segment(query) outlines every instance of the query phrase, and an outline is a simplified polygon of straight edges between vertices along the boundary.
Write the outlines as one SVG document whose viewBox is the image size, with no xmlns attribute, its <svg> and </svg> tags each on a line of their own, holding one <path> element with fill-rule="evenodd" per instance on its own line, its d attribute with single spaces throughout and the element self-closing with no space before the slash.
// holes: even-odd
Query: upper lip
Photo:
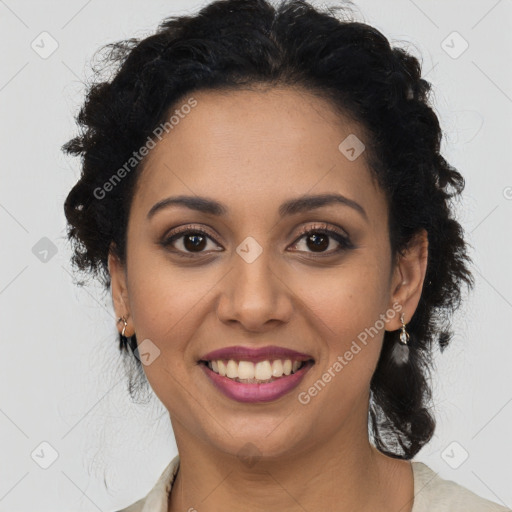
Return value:
<svg viewBox="0 0 512 512">
<path fill-rule="evenodd" d="M 259 348 L 239 346 L 232 346 L 212 351 L 202 356 L 200 360 L 204 361 L 221 360 L 228 360 L 232 359 L 238 361 L 242 360 L 256 362 L 267 360 L 284 359 L 288 359 L 300 361 L 306 361 L 314 358 L 310 355 L 282 347 L 276 346 L 268 346 Z"/>
</svg>

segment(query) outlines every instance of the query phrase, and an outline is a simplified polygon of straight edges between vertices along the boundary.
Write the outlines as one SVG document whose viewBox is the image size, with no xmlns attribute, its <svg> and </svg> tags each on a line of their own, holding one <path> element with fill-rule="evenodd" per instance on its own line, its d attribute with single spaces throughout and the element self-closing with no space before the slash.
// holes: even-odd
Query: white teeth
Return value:
<svg viewBox="0 0 512 512">
<path fill-rule="evenodd" d="M 281 377 L 283 374 L 283 365 L 281 360 L 275 360 L 272 365 L 272 376 L 275 377 Z"/>
<path fill-rule="evenodd" d="M 226 376 L 230 378 L 237 378 L 238 376 L 238 364 L 233 360 L 229 360 L 227 364 L 226 371 Z"/>
<path fill-rule="evenodd" d="M 272 368 L 270 362 L 267 360 L 259 362 L 255 365 L 255 373 L 254 377 L 258 380 L 267 380 L 271 378 L 272 376 Z"/>
<path fill-rule="evenodd" d="M 302 365 L 302 361 L 293 361 L 290 359 L 281 360 L 277 359 L 272 361 L 268 360 L 261 361 L 256 364 L 250 361 L 237 361 L 230 359 L 226 364 L 225 360 L 214 360 L 208 362 L 208 367 L 220 375 L 233 379 L 237 379 L 245 381 L 270 381 L 274 378 L 279 378 L 285 375 L 287 376 L 298 371 Z"/>
<path fill-rule="evenodd" d="M 219 375 L 224 376 L 226 376 L 226 365 L 223 360 L 219 360 L 217 361 L 218 367 L 218 371 Z"/>
<path fill-rule="evenodd" d="M 252 362 L 246 361 L 240 361 L 238 365 L 238 378 L 243 379 L 254 379 L 255 377 L 255 366 Z"/>
</svg>

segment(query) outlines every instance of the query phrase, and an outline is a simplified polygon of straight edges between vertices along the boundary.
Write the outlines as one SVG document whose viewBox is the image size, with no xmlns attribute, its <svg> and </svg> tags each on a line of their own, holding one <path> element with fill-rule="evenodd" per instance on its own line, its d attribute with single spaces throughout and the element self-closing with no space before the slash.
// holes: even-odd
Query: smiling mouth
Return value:
<svg viewBox="0 0 512 512">
<path fill-rule="evenodd" d="M 289 359 L 271 359 L 255 362 L 244 360 L 225 359 L 209 360 L 200 360 L 199 363 L 204 365 L 216 374 L 229 379 L 235 382 L 246 384 L 263 384 L 272 382 L 294 374 L 300 371 L 304 366 L 311 366 L 315 363 L 313 359 L 302 360 L 287 358 Z"/>
</svg>

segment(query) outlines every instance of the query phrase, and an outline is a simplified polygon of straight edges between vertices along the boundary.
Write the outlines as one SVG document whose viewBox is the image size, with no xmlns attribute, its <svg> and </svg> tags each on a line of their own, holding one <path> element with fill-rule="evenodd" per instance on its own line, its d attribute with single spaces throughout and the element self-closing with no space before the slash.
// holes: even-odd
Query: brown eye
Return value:
<svg viewBox="0 0 512 512">
<path fill-rule="evenodd" d="M 321 252 L 325 251 L 328 247 L 330 242 L 329 237 L 327 234 L 315 232 L 307 235 L 306 241 L 307 247 L 311 249 L 315 252 Z"/>
<path fill-rule="evenodd" d="M 167 236 L 161 243 L 162 246 L 179 255 L 188 256 L 195 254 L 202 254 L 208 246 L 208 240 L 215 241 L 208 233 L 201 229 L 187 229 L 172 233 L 171 236 Z M 214 245 L 212 249 L 214 250 L 219 245 Z"/>
<path fill-rule="evenodd" d="M 332 255 L 346 249 L 352 248 L 353 246 L 348 237 L 336 231 L 327 228 L 323 227 L 315 227 L 303 230 L 300 237 L 293 245 L 293 247 L 297 247 L 302 239 L 304 239 L 303 245 L 307 249 L 303 252 L 308 252 L 317 253 L 321 255 Z M 331 247 L 332 250 L 327 250 Z"/>
<path fill-rule="evenodd" d="M 224 250 L 216 242 L 212 235 L 200 228 L 193 229 L 189 228 L 171 232 L 170 236 L 166 236 L 160 243 L 163 247 L 179 256 L 188 257 L 193 257 L 197 255 L 207 254 L 213 251 Z M 295 242 L 292 247 L 296 248 L 303 243 L 304 249 L 299 249 L 299 252 L 313 253 L 319 256 L 331 256 L 340 252 L 354 247 L 347 236 L 337 231 L 327 228 L 323 226 L 311 227 L 302 231 L 299 238 Z M 208 244 L 209 240 L 213 243 L 208 251 Z"/>
<path fill-rule="evenodd" d="M 183 244 L 186 250 L 191 252 L 198 251 L 202 251 L 206 246 L 206 238 L 203 234 L 192 233 L 190 234 L 184 235 Z"/>
</svg>

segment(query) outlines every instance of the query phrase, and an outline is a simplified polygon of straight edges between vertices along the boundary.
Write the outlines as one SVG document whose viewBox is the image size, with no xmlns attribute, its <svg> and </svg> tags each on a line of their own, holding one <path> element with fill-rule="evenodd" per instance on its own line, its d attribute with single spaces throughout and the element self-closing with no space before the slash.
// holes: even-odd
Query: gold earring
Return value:
<svg viewBox="0 0 512 512">
<path fill-rule="evenodd" d="M 410 337 L 408 332 L 406 330 L 406 325 L 404 321 L 404 315 L 402 312 L 400 319 L 402 324 L 401 331 L 398 337 L 399 342 L 394 344 L 391 354 L 391 358 L 395 363 L 396 365 L 401 366 L 407 364 L 409 361 L 409 353 L 410 351 L 408 342 Z"/>
<path fill-rule="evenodd" d="M 124 317 L 119 317 L 117 321 L 119 323 L 121 321 L 125 322 L 124 323 L 124 324 L 121 334 L 124 338 L 125 337 L 125 333 L 127 324 L 127 319 L 123 316 Z"/>
<path fill-rule="evenodd" d="M 400 341 L 403 345 L 407 345 L 410 338 L 409 334 L 406 330 L 406 325 L 404 322 L 404 314 L 402 313 L 400 318 L 401 324 L 402 322 L 401 332 L 399 336 Z"/>
</svg>

